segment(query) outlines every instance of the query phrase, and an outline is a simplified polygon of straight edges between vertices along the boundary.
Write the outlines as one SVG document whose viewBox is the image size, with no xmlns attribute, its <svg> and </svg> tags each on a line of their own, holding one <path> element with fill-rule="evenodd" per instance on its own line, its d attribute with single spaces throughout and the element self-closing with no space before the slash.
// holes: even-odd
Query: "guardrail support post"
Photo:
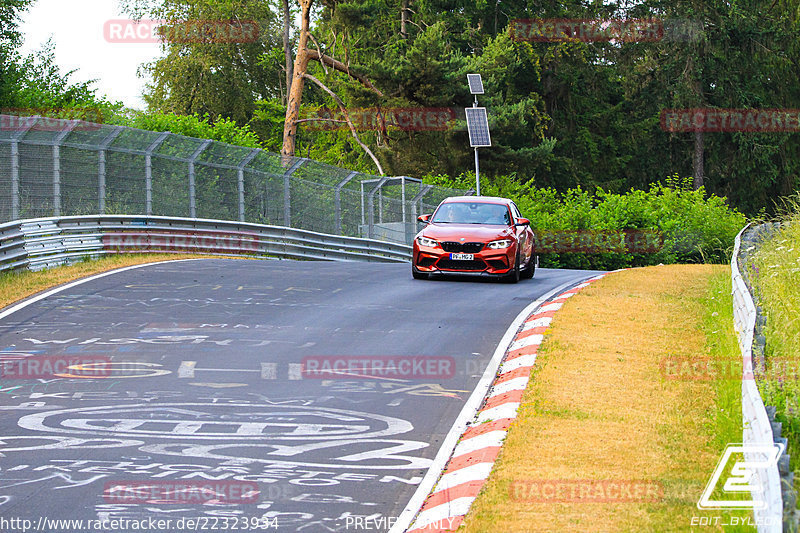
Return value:
<svg viewBox="0 0 800 533">
<path fill-rule="evenodd" d="M 244 173 L 245 168 L 261 151 L 261 149 L 254 149 L 238 166 L 238 202 L 239 222 L 245 222 L 245 196 Z"/>
<path fill-rule="evenodd" d="M 98 156 L 98 211 L 101 215 L 105 213 L 106 199 L 106 153 L 108 148 L 113 141 L 123 130 L 124 126 L 116 126 L 99 145 Z"/>
<path fill-rule="evenodd" d="M 291 182 L 290 180 L 293 173 L 309 160 L 305 158 L 301 158 L 293 163 L 289 169 L 284 174 L 284 226 L 291 227 Z"/>
<path fill-rule="evenodd" d="M 164 141 L 170 134 L 169 132 L 163 132 L 158 137 L 148 148 L 145 155 L 145 209 L 147 217 L 152 215 L 152 154 Z"/>
<path fill-rule="evenodd" d="M 201 154 L 213 141 L 211 140 L 206 140 L 192 155 L 188 163 L 189 192 L 190 208 L 190 218 L 196 218 L 196 191 L 195 168 L 195 161 Z"/>
<path fill-rule="evenodd" d="M 61 216 L 61 206 L 62 202 L 61 187 L 60 151 L 60 147 L 64 140 L 80 121 L 74 119 L 67 128 L 62 131 L 55 137 L 53 147 L 53 216 Z"/>
<path fill-rule="evenodd" d="M 343 180 L 335 186 L 335 232 L 340 235 L 342 234 L 342 223 L 341 202 L 340 193 L 342 188 L 350 181 L 360 173 L 353 171 Z"/>
</svg>

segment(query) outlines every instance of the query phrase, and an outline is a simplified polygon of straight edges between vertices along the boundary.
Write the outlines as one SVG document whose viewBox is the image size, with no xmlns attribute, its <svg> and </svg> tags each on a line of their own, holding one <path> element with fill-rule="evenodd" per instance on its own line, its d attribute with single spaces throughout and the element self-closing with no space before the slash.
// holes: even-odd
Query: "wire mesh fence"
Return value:
<svg viewBox="0 0 800 533">
<path fill-rule="evenodd" d="M 147 131 L 127 127 L 51 118 L 0 115 L 0 222 L 52 216 L 115 214 L 186 217 L 225 220 L 292 227 L 326 233 L 410 244 L 417 229 L 417 215 L 432 211 L 443 198 L 473 192 L 423 184 L 419 179 L 407 177 L 381 177 L 351 171 L 303 158 L 285 157 L 265 151 L 169 133 Z"/>
</svg>

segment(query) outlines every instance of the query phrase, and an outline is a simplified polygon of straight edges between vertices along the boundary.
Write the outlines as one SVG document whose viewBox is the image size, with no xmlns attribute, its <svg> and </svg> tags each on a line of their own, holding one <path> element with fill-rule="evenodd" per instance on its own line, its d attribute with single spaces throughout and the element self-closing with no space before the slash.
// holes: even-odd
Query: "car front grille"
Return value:
<svg viewBox="0 0 800 533">
<path fill-rule="evenodd" d="M 447 241 L 440 243 L 444 251 L 452 253 L 479 253 L 483 248 L 484 244 L 479 242 L 468 242 L 464 243 Z"/>
<path fill-rule="evenodd" d="M 486 268 L 486 264 L 482 261 L 478 260 L 466 261 L 461 261 L 446 259 L 440 259 L 437 263 L 437 267 L 442 270 L 476 271 L 481 271 Z"/>
</svg>

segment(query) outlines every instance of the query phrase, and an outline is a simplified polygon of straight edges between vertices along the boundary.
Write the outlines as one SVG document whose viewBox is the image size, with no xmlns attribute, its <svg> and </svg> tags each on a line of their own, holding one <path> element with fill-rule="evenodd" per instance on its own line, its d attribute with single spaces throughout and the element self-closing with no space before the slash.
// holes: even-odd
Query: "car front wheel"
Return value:
<svg viewBox="0 0 800 533">
<path fill-rule="evenodd" d="M 529 279 L 533 278 L 535 271 L 537 260 L 537 256 L 532 255 L 527 266 L 522 270 L 521 275 L 522 279 Z"/>
<path fill-rule="evenodd" d="M 520 260 L 520 254 L 518 250 L 516 257 L 515 264 L 513 269 L 504 277 L 504 281 L 508 283 L 518 283 L 521 277 Z"/>
</svg>

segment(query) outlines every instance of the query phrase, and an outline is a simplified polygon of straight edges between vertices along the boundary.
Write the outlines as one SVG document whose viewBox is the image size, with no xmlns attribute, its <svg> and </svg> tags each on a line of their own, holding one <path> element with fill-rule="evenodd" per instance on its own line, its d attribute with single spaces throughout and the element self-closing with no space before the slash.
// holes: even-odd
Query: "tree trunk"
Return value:
<svg viewBox="0 0 800 533">
<path fill-rule="evenodd" d="M 294 156 L 296 147 L 297 121 L 299 117 L 305 76 L 309 60 L 308 47 L 310 19 L 310 11 L 313 0 L 300 0 L 301 8 L 301 26 L 298 41 L 296 58 L 294 64 L 291 86 L 288 97 L 284 128 L 283 143 L 281 154 L 285 156 Z"/>
<path fill-rule="evenodd" d="M 694 133 L 694 144 L 693 163 L 694 171 L 693 186 L 695 190 L 698 189 L 704 185 L 704 132 L 700 130 L 696 130 Z"/>
<path fill-rule="evenodd" d="M 408 25 L 408 16 L 409 0 L 402 0 L 401 17 L 401 24 L 400 31 L 402 39 L 408 39 L 407 23 Z"/>
<path fill-rule="evenodd" d="M 289 0 L 283 0 L 283 15 L 284 19 L 283 36 L 283 44 L 285 55 L 286 81 L 286 102 L 288 103 L 289 92 L 292 84 L 293 74 L 293 60 L 290 39 L 291 21 L 291 17 L 289 5 Z"/>
</svg>

